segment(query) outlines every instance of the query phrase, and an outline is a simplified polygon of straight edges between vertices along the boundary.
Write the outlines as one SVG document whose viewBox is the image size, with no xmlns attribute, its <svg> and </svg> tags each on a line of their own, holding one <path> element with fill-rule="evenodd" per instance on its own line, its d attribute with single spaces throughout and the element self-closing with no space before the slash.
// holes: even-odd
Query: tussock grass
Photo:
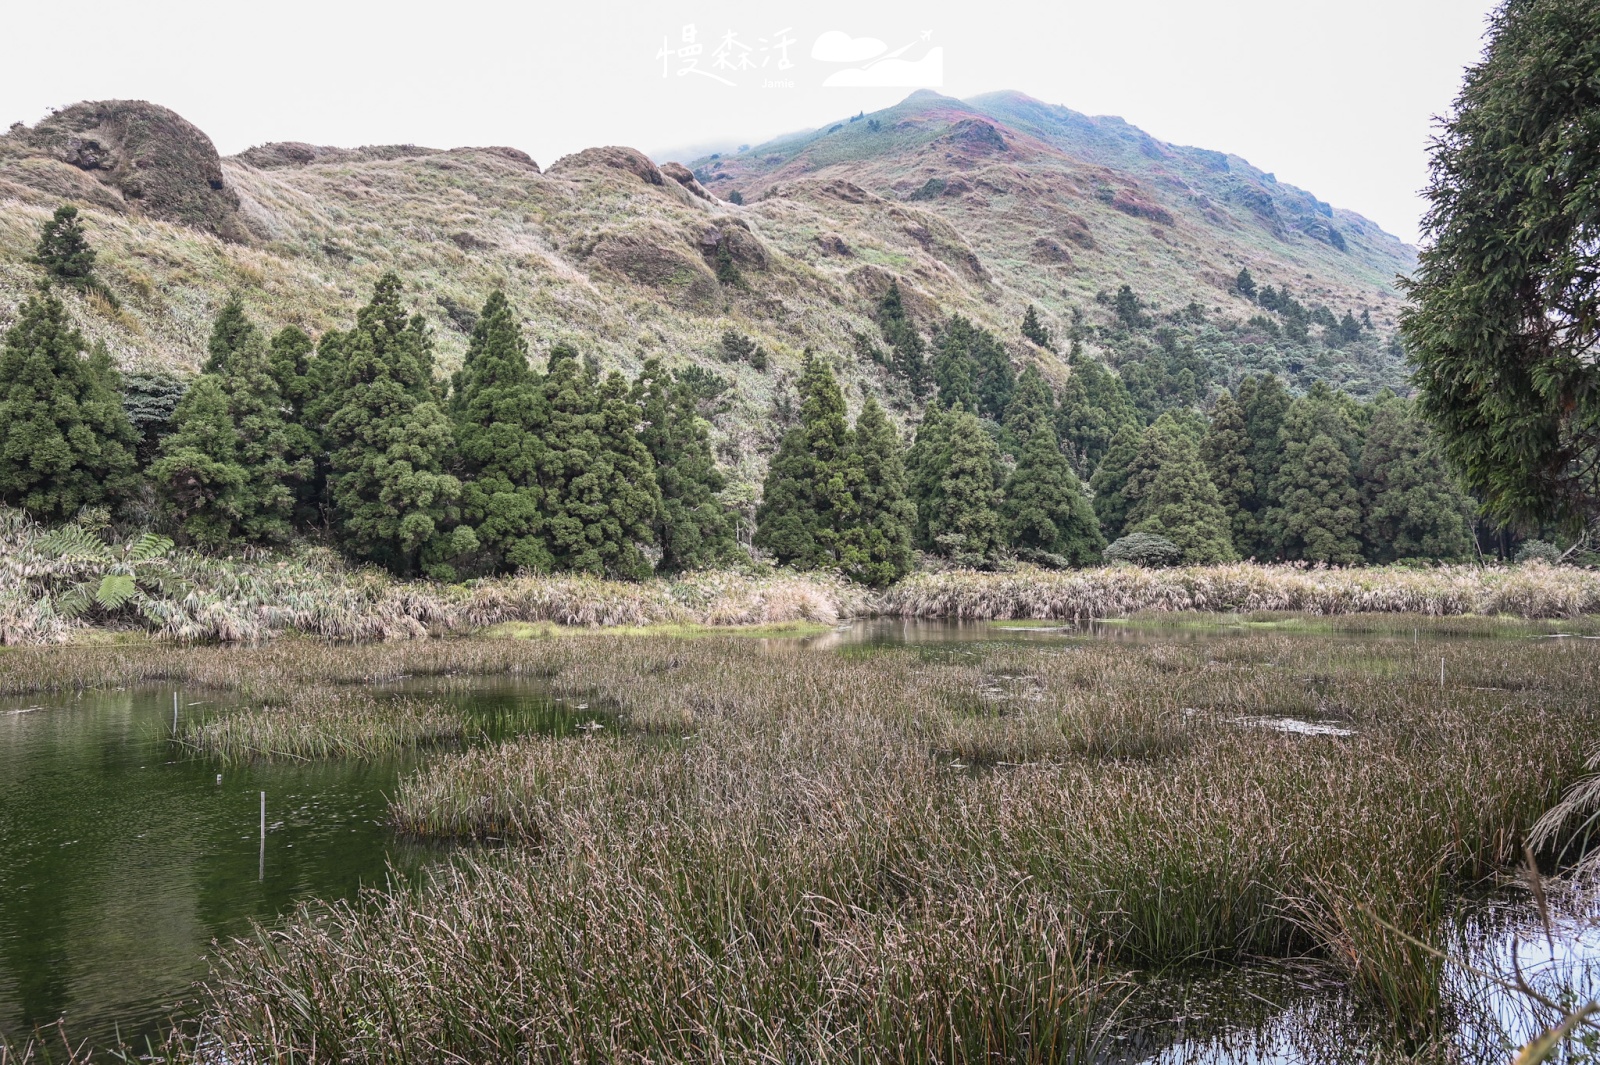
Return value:
<svg viewBox="0 0 1600 1065">
<path fill-rule="evenodd" d="M 262 760 L 364 759 L 385 757 L 425 747 L 464 744 L 468 733 L 463 715 L 434 700 L 407 698 L 380 698 L 365 689 L 318 687 L 294 691 L 284 703 L 237 710 L 183 727 L 177 740 L 190 751 L 228 763 Z"/>
<path fill-rule="evenodd" d="M 253 1059 L 317 1051 L 342 1060 L 1072 1060 L 1108 1030 L 1130 969 L 1310 954 L 1343 975 L 1374 1015 L 1416 1046 L 1448 1040 L 1453 1007 L 1432 956 L 1398 942 L 1392 928 L 1441 944 L 1446 899 L 1515 862 L 1529 828 L 1583 770 L 1582 744 L 1599 722 L 1600 659 L 1576 641 L 1423 646 L 1356 640 L 1327 644 L 1266 632 L 1213 643 L 1069 644 L 1047 650 L 990 644 L 938 658 L 900 647 L 852 657 L 727 638 L 519 642 L 558 690 L 602 700 L 632 727 L 589 737 L 536 737 L 440 756 L 403 781 L 391 807 L 395 824 L 414 834 L 505 839 L 507 849 L 455 863 L 420 882 L 349 905 L 305 907 L 282 928 L 226 948 L 207 992 L 204 1024 L 231 1056 Z M 1351 736 L 1301 736 L 1236 723 L 1260 715 L 1338 720 Z"/>
</svg>

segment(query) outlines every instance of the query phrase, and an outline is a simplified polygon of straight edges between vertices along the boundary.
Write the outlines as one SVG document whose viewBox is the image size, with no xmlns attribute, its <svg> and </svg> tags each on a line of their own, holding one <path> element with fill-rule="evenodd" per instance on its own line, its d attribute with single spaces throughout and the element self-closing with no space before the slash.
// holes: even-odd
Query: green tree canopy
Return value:
<svg viewBox="0 0 1600 1065">
<path fill-rule="evenodd" d="M 1071 361 L 1071 374 L 1062 391 L 1057 417 L 1057 436 L 1074 458 L 1080 474 L 1089 475 L 1095 471 L 1119 431 L 1125 428 L 1138 428 L 1141 422 L 1128 391 L 1119 377 L 1097 359 L 1078 357 Z"/>
<path fill-rule="evenodd" d="M 1004 522 L 1000 514 L 1000 453 L 993 440 L 975 415 L 959 409 L 950 414 L 948 460 L 940 485 L 940 501 L 929 518 L 929 532 L 936 550 L 958 565 L 981 567 L 993 563 L 1006 542 Z"/>
<path fill-rule="evenodd" d="M 1201 455 L 1197 436 L 1166 414 L 1145 432 L 1133 464 L 1125 494 L 1133 500 L 1124 530 L 1128 533 L 1147 533 L 1165 538 L 1180 548 L 1183 563 L 1200 564 L 1234 561 L 1237 557 L 1231 538 L 1229 520 Z"/>
<path fill-rule="evenodd" d="M 1592 0 L 1507 0 L 1493 16 L 1484 60 L 1471 69 L 1433 150 L 1425 244 L 1416 273 L 1405 286 L 1413 304 L 1402 314 L 1402 329 L 1417 372 L 1421 409 L 1439 430 L 1444 448 L 1489 513 L 1505 522 L 1560 522 L 1574 528 L 1593 518 L 1600 506 L 1600 272 L 1595 261 L 1600 224 L 1600 8 Z"/>
<path fill-rule="evenodd" d="M 662 553 L 656 570 L 667 573 L 712 567 L 735 559 L 739 552 L 731 513 L 718 497 L 727 483 L 715 464 L 706 423 L 699 414 L 696 394 L 686 381 L 667 373 L 656 358 L 647 361 L 635 386 L 643 418 L 641 440 L 652 457 L 662 500 L 653 531 Z"/>
<path fill-rule="evenodd" d="M 1093 505 L 1103 534 L 1111 540 L 1121 537 L 1134 501 L 1128 492 L 1143 433 L 1131 423 L 1118 430 L 1090 480 L 1090 487 L 1093 493 Z"/>
<path fill-rule="evenodd" d="M 207 359 L 202 368 L 202 372 L 208 374 L 220 374 L 227 371 L 230 358 L 242 345 L 257 334 L 258 330 L 248 317 L 242 302 L 237 296 L 232 296 L 224 303 L 213 323 L 213 328 L 207 343 Z"/>
<path fill-rule="evenodd" d="M 1026 309 L 1020 328 L 1021 334 L 1027 339 L 1039 346 L 1048 350 L 1054 350 L 1053 339 L 1049 331 L 1039 320 L 1035 306 L 1030 304 Z"/>
<path fill-rule="evenodd" d="M 913 532 L 916 522 L 916 510 L 908 496 L 902 448 L 898 434 L 875 399 L 869 396 L 863 404 L 854 428 L 852 466 L 857 506 L 853 525 L 845 532 L 841 553 L 845 561 L 844 572 L 853 579 L 875 586 L 884 586 L 906 575 L 914 564 Z"/>
<path fill-rule="evenodd" d="M 815 353 L 807 352 L 799 385 L 801 404 L 799 423 L 788 431 L 770 465 L 757 514 L 756 547 L 772 554 L 780 562 L 804 569 L 835 568 L 840 564 L 840 537 L 857 522 L 857 502 L 852 492 L 852 442 L 843 395 L 827 363 Z"/>
<path fill-rule="evenodd" d="M 1003 513 L 1007 523 L 1009 543 L 1015 548 L 1056 556 L 1077 567 L 1097 563 L 1105 545 L 1096 516 L 1067 457 L 1060 450 L 1049 408 L 1034 404 L 1029 418 L 1022 420 L 1030 408 L 1020 408 L 1012 424 L 1020 442 L 1016 465 L 1005 483 Z"/>
<path fill-rule="evenodd" d="M 44 224 L 32 261 L 44 269 L 50 283 L 58 283 L 84 291 L 100 288 L 93 271 L 97 255 L 85 237 L 77 208 L 70 205 L 61 205 L 55 211 L 52 219 Z"/>
<path fill-rule="evenodd" d="M 1219 502 L 1228 515 L 1233 542 L 1238 550 L 1253 552 L 1259 536 L 1255 499 L 1255 480 L 1250 464 L 1251 441 L 1247 429 L 1244 409 L 1230 392 L 1222 392 L 1213 408 L 1209 427 L 1202 448 L 1202 455 L 1217 491 Z"/>
<path fill-rule="evenodd" d="M 1368 561 L 1381 564 L 1409 558 L 1421 558 L 1456 561 L 1470 557 L 1473 551 L 1470 517 L 1474 505 L 1454 484 L 1427 426 L 1406 401 L 1387 395 L 1378 400 L 1356 473 L 1362 513 L 1362 537 Z"/>
<path fill-rule="evenodd" d="M 450 410 L 464 480 L 461 498 L 463 520 L 473 528 L 481 553 L 475 567 L 494 573 L 522 568 L 544 573 L 554 565 L 551 550 L 544 532 L 544 493 L 540 478 L 546 451 L 545 435 L 549 430 L 549 414 L 544 389 L 529 364 L 527 348 L 519 324 L 502 291 L 492 292 L 475 324 L 461 370 L 453 376 Z"/>
<path fill-rule="evenodd" d="M 53 295 L 39 294 L 26 299 L 13 326 L 7 331 L 0 357 L 0 499 L 46 521 L 72 518 L 82 507 L 117 501 L 134 487 L 137 437 L 121 402 L 119 378 L 103 345 L 86 352 L 87 342 L 68 320 L 64 306 Z"/>
<path fill-rule="evenodd" d="M 554 564 L 559 569 L 632 578 L 647 576 L 652 569 L 642 548 L 651 544 L 661 499 L 649 453 L 636 432 L 642 417 L 625 382 L 615 372 L 600 382 L 597 369 L 582 365 L 575 350 L 559 344 L 551 350 L 543 383 L 550 424 L 541 470 L 548 537 Z"/>
<path fill-rule="evenodd" d="M 378 280 L 372 301 L 358 312 L 353 330 L 324 336 L 317 361 L 326 360 L 318 381 L 325 391 L 317 403 L 328 411 L 324 433 L 328 455 L 327 492 L 335 538 L 352 557 L 380 564 L 403 576 L 423 572 L 446 578 L 455 576 L 449 560 L 476 550 L 476 539 L 469 526 L 456 527 L 460 482 L 444 470 L 453 457 L 454 442 L 451 424 L 437 404 L 431 377 L 431 344 L 424 320 L 404 314 L 400 279 L 391 272 Z"/>
</svg>

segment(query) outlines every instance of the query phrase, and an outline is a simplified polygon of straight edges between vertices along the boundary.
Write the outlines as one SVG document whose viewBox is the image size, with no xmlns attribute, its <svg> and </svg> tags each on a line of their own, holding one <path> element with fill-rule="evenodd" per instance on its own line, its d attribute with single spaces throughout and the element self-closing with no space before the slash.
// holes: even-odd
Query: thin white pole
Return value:
<svg viewBox="0 0 1600 1065">
<path fill-rule="evenodd" d="M 266 795 L 264 789 L 260 794 L 260 845 L 258 871 L 258 881 L 264 881 L 265 836 L 266 832 Z"/>
<path fill-rule="evenodd" d="M 175 738 L 178 732 L 179 712 L 179 695 L 177 691 L 173 692 L 173 734 Z"/>
<path fill-rule="evenodd" d="M 1441 656 L 1440 671 L 1440 684 L 1442 690 L 1445 686 L 1445 659 Z"/>
</svg>

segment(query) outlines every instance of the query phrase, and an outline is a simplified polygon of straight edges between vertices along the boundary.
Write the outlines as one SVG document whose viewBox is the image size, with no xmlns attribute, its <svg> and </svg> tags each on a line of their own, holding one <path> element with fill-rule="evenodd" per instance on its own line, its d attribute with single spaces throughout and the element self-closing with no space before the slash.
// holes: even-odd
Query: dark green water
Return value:
<svg viewBox="0 0 1600 1065">
<path fill-rule="evenodd" d="M 349 899 L 364 886 L 383 886 L 391 868 L 410 873 L 447 852 L 406 844 L 383 825 L 387 798 L 404 766 L 402 762 L 281 764 L 222 769 L 209 762 L 184 758 L 170 747 L 173 691 L 160 689 L 0 702 L 0 1032 L 16 1040 L 64 1016 L 73 1039 L 109 1044 L 118 1033 L 135 1044 L 176 1013 L 206 970 L 211 940 L 247 934 L 254 919 L 271 920 L 304 898 Z M 444 697 L 467 702 L 480 729 L 492 736 L 522 730 L 563 731 L 577 721 L 534 686 L 496 678 L 477 682 L 452 681 Z M 217 713 L 227 695 L 180 693 L 183 715 Z M 259 794 L 266 791 L 268 831 L 263 852 L 259 834 Z"/>
</svg>

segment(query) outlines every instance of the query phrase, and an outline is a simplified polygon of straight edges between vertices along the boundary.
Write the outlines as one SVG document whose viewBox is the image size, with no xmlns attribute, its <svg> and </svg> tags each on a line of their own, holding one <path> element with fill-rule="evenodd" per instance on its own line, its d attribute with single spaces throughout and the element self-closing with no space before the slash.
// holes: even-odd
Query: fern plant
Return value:
<svg viewBox="0 0 1600 1065">
<path fill-rule="evenodd" d="M 51 530 L 36 543 L 40 558 L 50 563 L 55 590 L 50 597 L 54 611 L 66 619 L 78 618 L 97 610 L 108 617 L 131 608 L 153 624 L 162 625 L 170 612 L 159 600 L 171 600 L 182 594 L 182 581 L 173 573 L 168 556 L 174 545 L 171 539 L 149 532 L 123 543 L 110 543 L 82 524 L 71 524 Z"/>
</svg>

